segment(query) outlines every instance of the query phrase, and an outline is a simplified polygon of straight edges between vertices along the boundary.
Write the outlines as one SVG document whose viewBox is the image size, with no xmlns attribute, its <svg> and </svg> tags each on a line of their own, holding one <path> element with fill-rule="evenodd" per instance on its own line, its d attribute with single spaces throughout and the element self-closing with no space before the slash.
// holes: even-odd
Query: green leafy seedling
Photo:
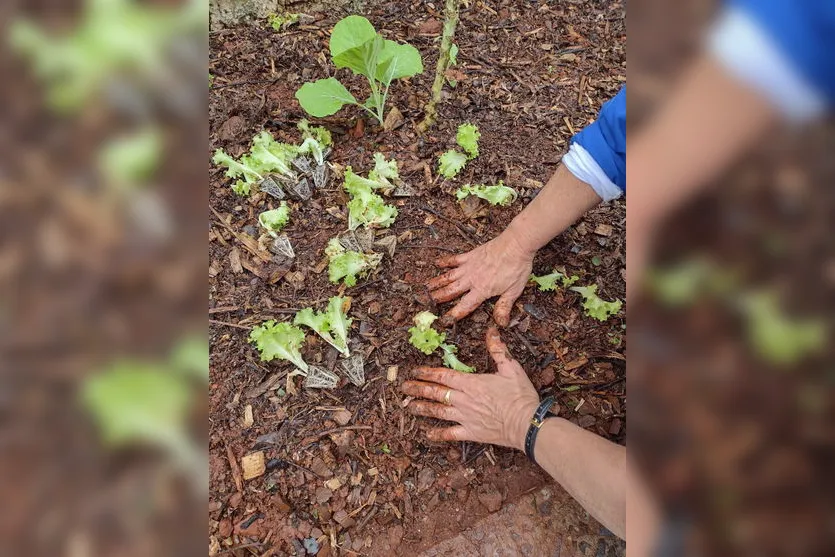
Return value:
<svg viewBox="0 0 835 557">
<path fill-rule="evenodd" d="M 569 277 L 556 270 L 552 273 L 542 276 L 531 275 L 529 281 L 536 283 L 540 291 L 556 291 L 558 283 L 564 288 L 568 288 L 577 282 L 579 278 L 576 274 Z"/>
<path fill-rule="evenodd" d="M 600 321 L 605 321 L 612 315 L 616 314 L 622 308 L 622 302 L 619 300 L 608 302 L 600 298 L 597 294 L 597 284 L 584 287 L 571 287 L 571 290 L 580 294 L 584 300 L 583 305 L 586 315 Z"/>
<path fill-rule="evenodd" d="M 471 195 L 478 197 L 485 200 L 492 205 L 508 206 L 514 202 L 518 196 L 515 190 L 507 186 L 500 180 L 497 185 L 488 186 L 486 185 L 465 185 L 458 189 L 456 193 L 457 199 L 461 200 Z"/>
<path fill-rule="evenodd" d="M 345 250 L 337 238 L 333 238 L 329 242 L 325 252 L 329 259 L 329 280 L 333 283 L 337 283 L 341 280 L 347 286 L 354 286 L 359 278 L 364 278 L 382 262 L 382 254 L 366 254 L 359 252 Z"/>
<path fill-rule="evenodd" d="M 283 200 L 278 208 L 266 211 L 259 214 L 258 220 L 260 225 L 267 230 L 270 235 L 277 238 L 279 233 L 285 225 L 286 226 L 290 219 L 290 209 L 286 202 Z"/>
<path fill-rule="evenodd" d="M 340 81 L 332 77 L 305 84 L 296 92 L 296 97 L 304 110 L 315 117 L 324 117 L 334 114 L 347 104 L 359 106 L 383 125 L 385 114 L 385 104 L 393 80 L 412 77 L 423 72 L 423 65 L 419 51 L 410 45 L 384 39 L 365 17 L 353 15 L 343 19 L 335 25 L 330 38 L 330 52 L 334 65 L 338 68 L 349 68 L 354 74 L 366 77 L 372 94 L 362 105 Z"/>
</svg>

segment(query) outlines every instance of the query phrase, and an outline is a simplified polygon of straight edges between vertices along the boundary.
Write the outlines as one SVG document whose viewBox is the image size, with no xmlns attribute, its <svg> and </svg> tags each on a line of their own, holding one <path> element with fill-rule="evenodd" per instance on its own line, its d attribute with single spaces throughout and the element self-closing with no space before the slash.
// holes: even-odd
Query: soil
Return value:
<svg viewBox="0 0 835 557">
<path fill-rule="evenodd" d="M 319 122 L 333 132 L 332 166 L 367 173 L 375 151 L 398 160 L 402 177 L 417 195 L 395 201 L 400 214 L 390 229 L 376 231 L 377 239 L 395 235 L 398 247 L 373 275 L 350 289 L 330 284 L 324 271 L 324 245 L 346 229 L 345 196 L 337 177 L 305 203 L 291 202 L 293 213 L 287 231 L 297 256 L 291 269 L 254 262 L 240 241 L 243 234 L 257 235 L 257 214 L 271 205 L 263 193 L 237 198 L 220 169 L 210 170 L 210 318 L 211 322 L 210 541 L 217 549 L 273 555 L 305 554 L 304 539 L 316 538 L 320 554 L 385 555 L 419 552 L 465 530 L 502 505 L 549 483 L 549 478 L 516 451 L 467 443 L 438 445 L 427 442 L 422 432 L 430 423 L 407 414 L 399 387 L 416 364 L 440 365 L 440 358 L 423 356 L 409 345 L 407 330 L 418 311 L 445 312 L 451 305 L 434 306 L 424 284 L 439 271 L 432 264 L 438 256 L 466 251 L 498 235 L 553 174 L 572 134 L 594 120 L 601 104 L 616 93 L 625 80 L 623 5 L 615 1 L 562 4 L 506 2 L 477 2 L 463 8 L 456 42 L 460 47 L 457 88 L 446 88 L 438 122 L 423 138 L 414 132 L 430 89 L 442 16 L 429 3 L 388 3 L 365 14 L 389 38 L 408 42 L 422 51 L 426 73 L 393 86 L 387 109 L 399 108 L 406 122 L 394 131 L 383 131 L 348 108 Z M 542 395 L 556 395 L 562 416 L 618 443 L 625 440 L 625 321 L 623 312 L 603 324 L 585 316 L 576 296 L 525 289 L 502 336 Z M 295 124 L 305 116 L 293 96 L 303 82 L 329 76 L 334 71 L 326 57 L 326 34 L 338 18 L 319 15 L 311 22 L 282 33 L 255 24 L 211 33 L 210 151 L 220 147 L 236 157 L 248 149 L 252 136 L 266 128 L 280 140 L 298 142 Z M 359 388 L 343 380 L 334 390 L 306 390 L 284 362 L 263 363 L 247 340 L 248 329 L 270 318 L 284 319 L 302 307 L 321 308 L 330 296 L 343 293 L 352 297 L 353 336 L 366 356 L 366 384 Z M 536 255 L 534 273 L 545 274 L 559 264 L 608 299 L 625 298 L 625 203 L 615 202 L 595 209 Z M 460 347 L 459 358 L 485 372 L 492 371 L 483 336 L 493 317 L 489 302 L 448 331 L 448 339 Z M 480 154 L 455 181 L 446 182 L 436 175 L 437 157 L 453 145 L 456 127 L 467 120 L 480 126 Z M 519 192 L 519 201 L 506 208 L 460 205 L 451 193 L 463 183 L 493 183 L 500 178 Z M 337 353 L 309 334 L 303 352 L 306 361 L 333 367 Z M 241 477 L 240 458 L 259 449 L 266 454 L 267 472 L 247 482 Z M 364 84 L 342 71 L 335 73 L 354 93 Z M 249 406 L 253 417 L 251 427 L 243 420 Z"/>
</svg>

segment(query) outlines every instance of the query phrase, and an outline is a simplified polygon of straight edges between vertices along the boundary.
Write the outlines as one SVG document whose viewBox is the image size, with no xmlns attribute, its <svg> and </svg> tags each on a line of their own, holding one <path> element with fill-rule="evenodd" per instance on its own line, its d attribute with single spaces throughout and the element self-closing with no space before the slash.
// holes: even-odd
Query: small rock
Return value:
<svg viewBox="0 0 835 557">
<path fill-rule="evenodd" d="M 320 457 L 315 457 L 311 463 L 309 467 L 317 476 L 328 479 L 333 477 L 333 473 L 330 469 Z"/>
<path fill-rule="evenodd" d="M 263 451 L 258 451 L 244 456 L 241 461 L 241 465 L 243 474 L 243 479 L 248 480 L 256 478 L 264 474 L 266 469 L 265 457 Z"/>
<path fill-rule="evenodd" d="M 384 131 L 390 131 L 396 129 L 403 125 L 404 121 L 405 121 L 404 117 L 398 108 L 392 107 L 389 111 L 384 120 Z"/>
<path fill-rule="evenodd" d="M 316 490 L 315 494 L 317 502 L 322 503 L 326 503 L 332 498 L 333 492 L 329 489 L 325 487 L 321 487 Z"/>
<path fill-rule="evenodd" d="M 495 488 L 493 488 L 486 492 L 478 493 L 478 498 L 482 505 L 490 512 L 496 512 L 501 508 L 502 496 Z"/>
<path fill-rule="evenodd" d="M 304 548 L 309 555 L 314 555 L 318 554 L 319 550 L 319 544 L 315 538 L 311 537 L 312 538 L 305 538 L 303 542 Z"/>
<path fill-rule="evenodd" d="M 220 521 L 218 528 L 218 535 L 222 538 L 227 538 L 232 534 L 233 528 L 232 522 L 228 519 L 224 519 Z"/>
<path fill-rule="evenodd" d="M 334 412 L 332 416 L 334 420 L 339 426 L 343 426 L 347 425 L 350 421 L 352 417 L 352 413 L 345 409 Z"/>
<path fill-rule="evenodd" d="M 430 488 L 434 482 L 436 475 L 433 469 L 426 467 L 421 470 L 418 474 L 417 479 L 417 488 L 418 492 L 422 492 Z"/>
</svg>

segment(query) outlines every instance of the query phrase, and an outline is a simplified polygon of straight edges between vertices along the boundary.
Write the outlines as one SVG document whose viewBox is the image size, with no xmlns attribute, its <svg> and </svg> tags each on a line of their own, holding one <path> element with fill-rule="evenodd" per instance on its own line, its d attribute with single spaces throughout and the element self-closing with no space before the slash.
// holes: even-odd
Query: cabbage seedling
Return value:
<svg viewBox="0 0 835 557">
<path fill-rule="evenodd" d="M 350 68 L 355 75 L 365 76 L 369 84 L 371 95 L 365 103 L 360 104 L 341 82 L 332 77 L 305 84 L 296 92 L 296 97 L 304 110 L 316 117 L 325 117 L 336 113 L 346 104 L 357 105 L 383 124 L 385 104 L 392 81 L 413 76 L 424 72 L 420 52 L 411 45 L 384 39 L 364 16 L 351 15 L 341 20 L 335 25 L 330 38 L 330 51 L 333 63 L 338 68 Z"/>
</svg>

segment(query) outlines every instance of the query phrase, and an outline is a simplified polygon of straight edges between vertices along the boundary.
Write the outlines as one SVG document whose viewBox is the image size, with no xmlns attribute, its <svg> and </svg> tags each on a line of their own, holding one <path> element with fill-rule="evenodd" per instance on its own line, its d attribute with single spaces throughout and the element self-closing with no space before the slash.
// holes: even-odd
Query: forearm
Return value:
<svg viewBox="0 0 835 557">
<path fill-rule="evenodd" d="M 548 183 L 529 205 L 521 213 L 515 217 L 502 236 L 515 242 L 524 252 L 533 254 L 576 221 L 587 211 L 601 202 L 600 198 L 589 185 L 578 179 L 561 164 Z"/>
<path fill-rule="evenodd" d="M 626 532 L 626 493 L 627 471 L 626 448 L 583 429 L 562 418 L 552 418 L 545 421 L 539 432 L 535 448 L 535 456 L 538 463 L 550 475 L 596 519 L 612 532 L 623 539 Z"/>
</svg>

